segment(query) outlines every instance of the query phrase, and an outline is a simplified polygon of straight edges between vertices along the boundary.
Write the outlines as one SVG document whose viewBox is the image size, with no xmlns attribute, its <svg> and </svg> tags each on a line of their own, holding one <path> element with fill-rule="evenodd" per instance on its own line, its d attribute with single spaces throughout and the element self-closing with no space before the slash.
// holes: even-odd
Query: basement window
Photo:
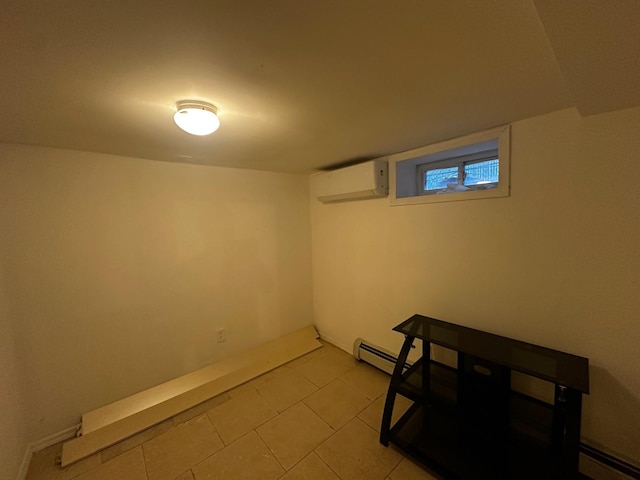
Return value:
<svg viewBox="0 0 640 480">
<path fill-rule="evenodd" d="M 509 196 L 509 126 L 487 131 L 390 156 L 391 186 L 391 205 L 399 205 L 451 201 Z"/>
<path fill-rule="evenodd" d="M 499 167 L 500 163 L 497 150 L 472 155 L 459 157 L 441 162 L 435 162 L 420 164 L 417 168 L 417 179 L 419 183 L 419 194 L 424 195 L 453 193 L 457 192 L 475 190 L 481 190 L 499 187 Z"/>
</svg>

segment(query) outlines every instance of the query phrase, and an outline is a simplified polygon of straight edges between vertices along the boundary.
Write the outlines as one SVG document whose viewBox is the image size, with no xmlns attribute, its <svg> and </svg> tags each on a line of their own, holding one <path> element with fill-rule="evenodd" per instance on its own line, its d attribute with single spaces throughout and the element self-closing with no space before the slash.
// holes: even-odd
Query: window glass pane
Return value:
<svg viewBox="0 0 640 480">
<path fill-rule="evenodd" d="M 433 190 L 446 188 L 448 184 L 454 183 L 458 184 L 458 169 L 457 165 L 452 167 L 429 170 L 425 173 L 425 177 L 424 190 Z"/>
<path fill-rule="evenodd" d="M 467 164 L 464 165 L 465 176 L 464 185 L 468 186 L 471 185 L 478 185 L 490 183 L 497 183 L 499 180 L 499 160 L 497 159 L 490 160 Z"/>
</svg>

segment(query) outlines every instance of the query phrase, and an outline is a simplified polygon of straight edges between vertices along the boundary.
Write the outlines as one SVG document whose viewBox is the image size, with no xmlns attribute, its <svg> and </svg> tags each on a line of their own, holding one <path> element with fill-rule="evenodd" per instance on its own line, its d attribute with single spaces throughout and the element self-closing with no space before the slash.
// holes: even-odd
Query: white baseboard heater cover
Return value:
<svg viewBox="0 0 640 480">
<path fill-rule="evenodd" d="M 373 366 L 390 375 L 392 374 L 397 360 L 397 358 L 395 354 L 371 343 L 361 338 L 357 338 L 354 342 L 353 350 L 353 354 L 356 359 L 363 361 Z M 409 368 L 411 364 L 406 362 L 404 369 Z"/>
</svg>

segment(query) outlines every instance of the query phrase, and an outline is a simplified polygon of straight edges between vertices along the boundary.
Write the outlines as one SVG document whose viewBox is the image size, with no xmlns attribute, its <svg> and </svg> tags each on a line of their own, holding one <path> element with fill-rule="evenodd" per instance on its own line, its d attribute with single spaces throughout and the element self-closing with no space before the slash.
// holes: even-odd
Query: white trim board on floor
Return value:
<svg viewBox="0 0 640 480">
<path fill-rule="evenodd" d="M 56 433 L 55 433 L 44 438 L 27 446 L 18 474 L 17 479 L 22 480 L 26 478 L 31 460 L 33 454 L 58 443 L 75 437 L 81 427 L 80 423 Z"/>
<path fill-rule="evenodd" d="M 82 435 L 63 444 L 62 467 L 66 466 L 144 430 L 177 414 L 314 350 L 323 346 L 317 339 L 319 334 L 311 326 L 246 351 L 232 356 L 222 361 L 87 413 L 82 416 Z"/>
</svg>

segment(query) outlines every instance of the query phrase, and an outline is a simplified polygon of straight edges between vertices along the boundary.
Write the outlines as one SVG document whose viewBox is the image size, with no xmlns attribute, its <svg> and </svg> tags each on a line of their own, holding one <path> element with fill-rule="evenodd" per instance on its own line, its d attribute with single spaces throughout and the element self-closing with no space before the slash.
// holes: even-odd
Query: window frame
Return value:
<svg viewBox="0 0 640 480">
<path fill-rule="evenodd" d="M 391 206 L 457 201 L 487 198 L 506 197 L 510 195 L 510 125 L 491 129 L 450 140 L 400 153 L 391 155 L 389 159 L 390 191 L 390 202 Z M 498 185 L 492 188 L 476 186 L 465 191 L 442 194 L 434 194 L 438 191 L 424 193 L 421 183 L 420 168 L 429 169 L 437 165 L 439 169 L 446 165 L 452 166 L 460 163 L 462 159 L 467 162 L 479 161 L 490 158 L 489 152 L 493 153 L 497 150 L 499 162 L 499 178 Z"/>
</svg>

